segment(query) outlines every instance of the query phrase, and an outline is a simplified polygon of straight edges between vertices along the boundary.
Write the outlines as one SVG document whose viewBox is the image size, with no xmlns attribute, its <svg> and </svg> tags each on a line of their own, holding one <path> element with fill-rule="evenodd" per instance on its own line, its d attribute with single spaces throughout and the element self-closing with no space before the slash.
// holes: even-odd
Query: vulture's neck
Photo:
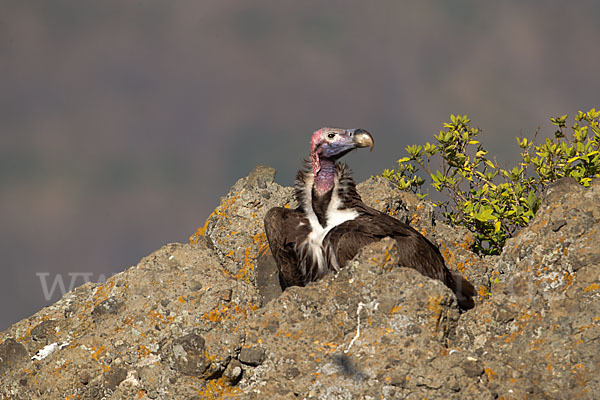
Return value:
<svg viewBox="0 0 600 400">
<path fill-rule="evenodd" d="M 324 195 L 328 192 L 334 188 L 335 180 L 335 162 L 330 159 L 320 159 L 320 169 L 314 177 L 314 186 L 317 194 L 320 196 Z"/>
<path fill-rule="evenodd" d="M 313 213 L 319 217 L 321 223 L 326 223 L 330 216 L 326 216 L 328 211 L 333 210 L 352 208 L 362 203 L 361 199 L 356 190 L 355 184 L 349 169 L 345 164 L 325 161 L 321 164 L 321 168 L 317 174 L 315 174 L 311 164 L 307 162 L 304 170 L 299 170 L 295 180 L 294 193 L 299 206 L 308 214 Z M 332 208 L 330 210 L 330 202 L 333 202 Z"/>
</svg>

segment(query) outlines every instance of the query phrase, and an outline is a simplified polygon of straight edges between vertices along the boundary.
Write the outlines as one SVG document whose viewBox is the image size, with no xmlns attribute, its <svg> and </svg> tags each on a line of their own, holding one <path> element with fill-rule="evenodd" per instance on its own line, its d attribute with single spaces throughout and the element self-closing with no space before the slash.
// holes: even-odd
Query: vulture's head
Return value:
<svg viewBox="0 0 600 400">
<path fill-rule="evenodd" d="M 356 148 L 368 147 L 372 150 L 374 143 L 373 139 L 370 133 L 363 129 L 324 128 L 322 128 L 313 133 L 311 140 L 311 149 L 310 153 L 313 166 L 313 172 L 315 176 L 320 169 L 321 160 L 326 159 L 334 161 Z"/>
</svg>

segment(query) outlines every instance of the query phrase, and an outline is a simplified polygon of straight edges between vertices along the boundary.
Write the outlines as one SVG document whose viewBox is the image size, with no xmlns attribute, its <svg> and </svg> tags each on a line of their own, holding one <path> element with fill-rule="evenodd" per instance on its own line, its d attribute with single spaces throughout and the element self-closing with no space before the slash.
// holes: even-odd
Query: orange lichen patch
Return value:
<svg viewBox="0 0 600 400">
<path fill-rule="evenodd" d="M 230 308 L 226 306 L 219 308 L 206 313 L 201 316 L 202 320 L 213 322 L 217 322 L 221 321 L 225 319 L 234 319 L 234 317 L 232 316 Z"/>
<path fill-rule="evenodd" d="M 212 364 L 217 360 L 217 356 L 213 354 L 211 354 L 207 351 L 204 351 L 204 357 Z"/>
<path fill-rule="evenodd" d="M 392 315 L 399 312 L 402 308 L 402 305 L 394 305 L 390 311 L 389 312 L 390 315 Z"/>
<path fill-rule="evenodd" d="M 251 236 L 253 240 L 254 244 L 258 244 L 259 248 L 259 253 L 267 248 L 268 248 L 268 241 L 267 243 L 266 233 L 261 231 L 261 232 Z"/>
<path fill-rule="evenodd" d="M 456 262 L 458 263 L 454 264 L 455 269 L 459 271 L 460 272 L 464 273 L 466 269 L 465 264 L 464 262 Z"/>
<path fill-rule="evenodd" d="M 562 275 L 557 274 L 554 276 L 543 276 L 543 273 L 549 271 L 551 267 L 550 266 L 546 266 L 538 270 L 534 273 L 538 277 L 540 277 L 540 281 L 547 284 L 556 284 L 564 286 L 563 290 L 572 284 L 574 276 L 568 272 L 566 272 Z"/>
<path fill-rule="evenodd" d="M 302 336 L 302 330 L 300 330 L 290 336 L 291 339 L 294 340 L 299 340 Z"/>
<path fill-rule="evenodd" d="M 459 243 L 459 245 L 463 250 L 467 250 L 470 251 L 470 250 L 475 242 L 475 241 L 474 237 L 470 236 L 466 236 L 465 238 L 464 236 L 464 241 Z"/>
<path fill-rule="evenodd" d="M 182 304 L 186 302 L 186 300 L 182 297 L 184 296 L 180 295 L 177 300 L 178 302 L 182 303 Z"/>
<path fill-rule="evenodd" d="M 254 270 L 254 260 L 256 259 L 256 255 L 252 254 L 252 248 L 248 247 L 244 251 L 244 259 L 242 263 L 242 267 L 235 276 L 236 279 L 241 280 L 249 281 L 249 273 Z"/>
<path fill-rule="evenodd" d="M 441 243 L 439 248 L 442 255 L 447 264 L 451 266 L 455 269 L 462 273 L 465 273 L 469 266 L 476 265 L 477 257 L 469 251 L 470 247 L 473 244 L 467 240 L 463 241 L 465 242 L 457 243 L 460 248 L 467 250 L 464 254 L 468 254 L 468 260 L 464 262 L 459 262 L 456 256 L 454 251 L 450 250 L 445 243 Z"/>
<path fill-rule="evenodd" d="M 213 217 L 216 216 L 218 220 L 222 218 L 224 219 L 228 218 L 226 211 L 239 198 L 239 193 L 230 198 L 225 198 L 221 203 L 209 216 L 206 220 L 203 226 L 200 228 L 189 238 L 190 244 L 194 244 L 198 243 L 205 234 L 209 224 Z"/>
<path fill-rule="evenodd" d="M 583 387 L 587 385 L 589 378 L 588 376 L 589 374 L 587 370 L 583 364 L 579 363 L 577 364 L 571 368 L 572 373 L 576 375 L 575 379 L 576 379 L 577 384 Z"/>
<path fill-rule="evenodd" d="M 338 346 L 334 343 L 328 342 L 322 343 L 318 343 L 318 341 L 314 341 L 317 346 L 317 351 L 323 352 L 328 354 L 336 351 Z"/>
<path fill-rule="evenodd" d="M 573 283 L 574 275 L 566 271 L 564 275 L 565 289 L 567 288 Z"/>
<path fill-rule="evenodd" d="M 114 280 L 110 280 L 103 284 L 98 286 L 95 290 L 95 291 L 92 302 L 92 306 L 94 307 L 98 305 L 100 303 L 108 298 L 109 294 L 114 287 L 115 284 Z"/>
<path fill-rule="evenodd" d="M 99 359 L 105 352 L 106 354 L 106 349 L 104 345 L 102 345 L 97 349 L 94 347 L 92 347 L 92 352 L 93 350 L 92 357 L 95 361 L 99 361 Z"/>
<path fill-rule="evenodd" d="M 69 363 L 70 365 L 70 360 L 65 360 L 65 361 L 63 364 L 59 365 L 49 372 L 52 375 L 56 377 L 60 377 L 64 372 L 64 370 L 68 369 Z"/>
<path fill-rule="evenodd" d="M 578 369 L 583 369 L 586 367 L 583 364 L 579 363 L 573 366 L 573 370 Z"/>
<path fill-rule="evenodd" d="M 249 303 L 247 307 L 242 307 L 237 304 L 231 307 L 229 306 L 224 306 L 203 314 L 200 318 L 203 320 L 213 322 L 219 322 L 223 320 L 231 320 L 239 318 L 245 319 L 249 315 L 251 311 L 255 311 L 259 307 L 250 303 Z"/>
<path fill-rule="evenodd" d="M 586 293 L 594 290 L 598 290 L 600 288 L 598 284 L 596 283 L 594 283 L 584 288 L 584 292 Z"/>
<path fill-rule="evenodd" d="M 421 203 L 417 204 L 415 208 L 417 211 L 421 211 L 423 209 L 423 205 L 424 204 Z M 414 213 L 412 217 L 414 219 L 420 218 L 419 217 L 418 213 Z"/>
<path fill-rule="evenodd" d="M 154 310 L 150 310 L 149 309 L 148 314 L 153 322 L 154 323 L 155 323 L 159 322 L 163 324 L 167 324 L 173 321 L 175 317 L 171 316 L 165 316 Z"/>
<path fill-rule="evenodd" d="M 220 399 L 225 397 L 223 396 L 232 396 L 241 391 L 237 388 L 230 386 L 225 379 L 222 377 L 217 379 L 206 381 L 203 387 L 199 391 L 200 398 L 205 399 Z"/>
<path fill-rule="evenodd" d="M 371 260 L 373 264 L 373 265 L 378 266 L 387 271 L 388 271 L 393 267 L 392 258 L 388 248 L 386 248 L 382 257 L 383 258 L 377 257 L 372 257 Z"/>
<path fill-rule="evenodd" d="M 525 311 L 515 318 L 515 322 L 518 328 L 508 336 L 504 338 L 504 343 L 512 343 L 518 337 L 522 335 L 523 331 L 528 324 L 532 321 L 538 321 L 542 319 L 541 315 L 534 313 L 530 314 L 529 312 Z M 506 335 L 502 335 L 499 337 L 503 337 Z"/>
<path fill-rule="evenodd" d="M 255 266 L 255 262 L 259 255 L 268 248 L 268 243 L 265 232 L 261 231 L 251 236 L 253 240 L 253 244 L 258 246 L 256 250 L 252 247 L 248 247 L 244 249 L 244 256 L 243 260 L 237 260 L 243 265 L 235 276 L 235 278 L 239 280 L 243 280 L 250 283 L 251 281 L 251 274 L 254 270 Z"/>
<path fill-rule="evenodd" d="M 588 329 L 596 327 L 596 325 L 594 324 L 588 324 L 590 325 L 586 325 L 578 327 L 578 332 L 581 332 Z"/>
<path fill-rule="evenodd" d="M 440 251 L 441 251 L 444 258 L 449 264 L 455 265 L 455 268 L 462 272 L 463 270 L 457 265 L 456 256 L 453 254 L 455 253 L 448 248 L 445 243 L 441 243 L 440 247 Z M 471 247 L 474 241 L 472 237 L 468 237 L 462 242 L 456 242 L 455 244 L 462 249 L 468 252 L 465 254 L 470 254 Z M 476 257 L 472 254 L 469 258 L 473 259 Z M 465 267 L 465 263 L 461 263 L 463 268 Z"/>
<path fill-rule="evenodd" d="M 443 300 L 443 296 L 441 295 L 439 296 L 430 296 L 428 299 L 427 305 L 427 309 L 432 312 L 433 316 L 433 317 L 436 321 L 436 328 L 442 317 L 443 309 L 442 305 L 441 304 Z"/>
<path fill-rule="evenodd" d="M 28 327 L 27 327 L 25 331 L 25 335 L 29 337 L 31 336 L 31 332 L 37 325 L 38 321 L 35 322 L 37 323 L 30 323 Z M 26 343 L 28 340 L 27 338 L 23 337 L 19 337 L 15 340 L 18 342 L 22 343 Z M 0 341 L 1 344 L 3 342 L 1 341 Z"/>
<path fill-rule="evenodd" d="M 392 258 L 390 254 L 389 253 L 389 249 L 386 248 L 384 253 L 383 266 L 381 267 L 384 267 L 391 263 Z"/>
<path fill-rule="evenodd" d="M 391 209 L 387 211 L 387 214 L 393 217 L 395 217 L 399 214 L 399 210 L 395 209 Z M 378 203 L 381 200 L 377 200 Z"/>
<path fill-rule="evenodd" d="M 492 370 L 489 368 L 485 367 L 484 369 L 484 373 L 487 375 L 489 380 L 492 381 L 494 380 L 497 373 Z"/>
<path fill-rule="evenodd" d="M 534 341 L 530 342 L 530 350 L 533 351 L 540 351 L 544 349 L 544 346 L 541 346 L 545 343 L 545 339 L 538 338 L 540 339 L 535 339 Z"/>
<path fill-rule="evenodd" d="M 488 288 L 482 285 L 479 285 L 478 288 L 477 292 L 479 296 L 483 298 L 486 297 L 490 297 L 491 295 L 491 293 Z"/>
<path fill-rule="evenodd" d="M 279 330 L 278 330 L 276 334 L 277 337 L 282 336 L 296 340 L 300 339 L 302 336 L 302 330 L 300 330 L 293 332 L 286 332 Z"/>
<path fill-rule="evenodd" d="M 198 229 L 194 234 L 189 237 L 190 244 L 197 244 L 200 239 L 200 238 L 204 236 L 210 222 L 211 218 L 214 214 L 216 210 L 208 216 L 203 226 L 199 228 Z"/>
<path fill-rule="evenodd" d="M 373 257 L 369 260 L 371 261 L 372 265 L 381 267 L 381 268 L 385 270 L 389 270 L 388 266 L 391 264 L 391 256 L 388 251 L 388 249 L 385 249 L 385 253 L 384 253 L 382 258 L 377 257 Z"/>
<path fill-rule="evenodd" d="M 141 345 L 139 346 L 138 346 L 136 351 L 139 359 L 143 358 L 151 354 L 151 350 L 145 346 Z"/>
</svg>

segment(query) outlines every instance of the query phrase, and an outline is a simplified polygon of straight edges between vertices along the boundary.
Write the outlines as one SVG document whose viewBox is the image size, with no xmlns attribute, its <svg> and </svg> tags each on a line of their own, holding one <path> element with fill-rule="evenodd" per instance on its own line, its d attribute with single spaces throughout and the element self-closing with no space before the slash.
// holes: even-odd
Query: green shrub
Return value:
<svg viewBox="0 0 600 400">
<path fill-rule="evenodd" d="M 384 171 L 382 175 L 393 182 L 401 189 L 414 192 L 422 198 L 427 195 L 422 191 L 427 178 L 435 190 L 445 195 L 446 200 L 434 204 L 440 208 L 447 223 L 467 227 L 475 236 L 474 251 L 481 254 L 499 254 L 508 238 L 512 237 L 520 228 L 526 226 L 535 214 L 540 204 L 539 197 L 545 186 L 562 177 L 569 176 L 575 178 L 582 185 L 589 186 L 591 179 L 600 176 L 600 112 L 593 109 L 586 113 L 579 111 L 575 118 L 575 122 L 570 129 L 566 126 L 567 115 L 550 119 L 557 128 L 553 139 L 546 138 L 543 144 L 535 144 L 535 136 L 531 141 L 526 138 L 516 138 L 521 151 L 521 160 L 515 167 L 504 170 L 495 160 L 488 157 L 488 152 L 476 139 L 480 131 L 471 127 L 467 116 L 451 116 L 451 122 L 444 124 L 444 129 L 435 138 L 436 144 L 414 145 L 406 147 L 407 156 L 400 159 L 396 169 Z M 439 168 L 433 172 L 432 164 Z"/>
</svg>

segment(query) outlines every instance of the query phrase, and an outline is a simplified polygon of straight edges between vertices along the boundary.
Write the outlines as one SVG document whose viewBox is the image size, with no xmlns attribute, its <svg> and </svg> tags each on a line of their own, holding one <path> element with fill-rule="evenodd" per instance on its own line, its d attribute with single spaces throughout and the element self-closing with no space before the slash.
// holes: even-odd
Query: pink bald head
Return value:
<svg viewBox="0 0 600 400">
<path fill-rule="evenodd" d="M 312 134 L 311 141 L 311 146 L 310 153 L 313 170 L 313 175 L 316 176 L 322 169 L 325 162 L 334 164 L 336 160 L 355 148 L 366 147 L 373 148 L 373 139 L 369 132 L 363 129 L 351 129 L 323 127 Z"/>
</svg>

